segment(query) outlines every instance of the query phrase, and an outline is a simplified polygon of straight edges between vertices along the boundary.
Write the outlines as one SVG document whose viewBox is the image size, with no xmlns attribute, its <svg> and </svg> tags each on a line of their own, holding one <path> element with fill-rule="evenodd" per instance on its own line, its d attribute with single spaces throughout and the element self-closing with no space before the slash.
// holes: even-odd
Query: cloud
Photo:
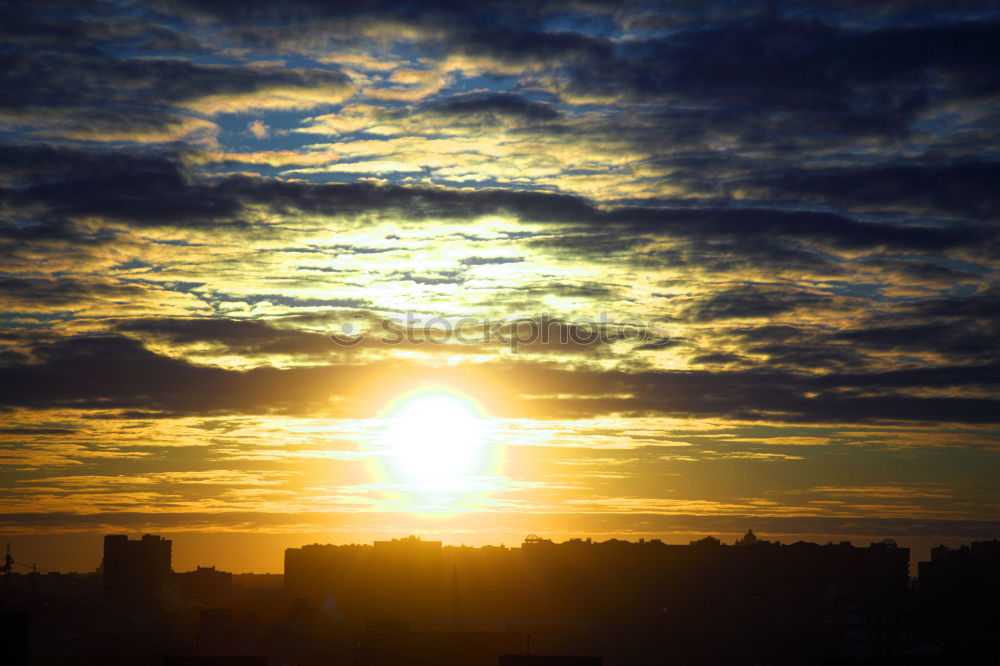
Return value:
<svg viewBox="0 0 1000 666">
<path fill-rule="evenodd" d="M 925 88 L 941 82 L 943 100 L 989 95 L 996 91 L 996 81 L 984 73 L 982 56 L 997 37 L 998 23 L 978 21 L 849 30 L 812 19 L 793 20 L 761 16 L 750 20 L 726 21 L 674 31 L 666 37 L 634 41 L 610 56 L 584 59 L 571 74 L 569 88 L 577 96 L 620 94 L 639 99 L 673 99 L 770 111 L 792 120 L 792 132 L 814 119 L 823 130 L 848 135 L 874 132 L 887 136 L 907 134 L 907 124 L 930 103 Z"/>
<path fill-rule="evenodd" d="M 845 249 L 895 247 L 900 249 L 921 250 L 972 245 L 991 237 L 974 228 L 962 225 L 937 227 L 862 221 L 831 213 L 807 211 L 790 211 L 777 208 L 734 208 L 729 206 L 721 208 L 682 209 L 624 208 L 610 211 L 607 219 L 646 230 L 660 230 L 681 235 L 716 237 L 721 236 L 751 237 L 756 241 L 763 241 L 770 234 L 824 242 L 835 248 Z"/>
<path fill-rule="evenodd" d="M 1000 368 L 959 366 L 878 372 L 834 373 L 810 376 L 795 372 L 748 370 L 726 372 L 690 371 L 572 371 L 514 363 L 498 363 L 464 370 L 426 367 L 389 361 L 366 366 L 331 365 L 283 369 L 264 367 L 241 371 L 196 365 L 150 352 L 135 341 L 119 336 L 86 336 L 35 345 L 32 363 L 14 361 L 0 369 L 0 378 L 8 389 L 0 393 L 0 403 L 9 406 L 123 409 L 180 414 L 238 413 L 286 413 L 363 414 L 361 378 L 368 385 L 388 371 L 395 377 L 395 391 L 417 377 L 435 377 L 458 386 L 475 387 L 473 395 L 482 395 L 495 414 L 593 417 L 613 413 L 716 416 L 735 419 L 853 423 L 874 420 L 980 423 L 995 423 L 1000 412 L 993 398 L 909 395 L 905 390 L 990 387 L 1000 384 Z M 514 388 L 529 380 L 535 394 L 570 397 L 519 399 Z M 333 395 L 347 402 L 328 402 Z M 487 398 L 490 387 L 500 393 Z"/>
<path fill-rule="evenodd" d="M 165 142 L 183 139 L 209 140 L 217 129 L 214 124 L 191 114 L 213 114 L 261 109 L 299 109 L 339 103 L 354 91 L 346 76 L 331 68 L 306 69 L 254 67 L 194 61 L 191 57 L 204 51 L 196 39 L 156 21 L 141 10 L 129 18 L 116 13 L 120 8 L 112 5 L 75 7 L 60 14 L 29 6 L 5 9 L 4 69 L 0 76 L 0 84 L 6 93 L 0 101 L 0 125 L 32 135 L 103 141 Z"/>
<path fill-rule="evenodd" d="M 995 220 L 1000 214 L 1000 197 L 993 186 L 1000 176 L 1000 163 L 987 161 L 966 161 L 935 164 L 859 166 L 824 169 L 802 169 L 758 174 L 736 182 L 733 187 L 764 198 L 823 201 L 844 209 L 867 210 L 897 210 L 919 214 L 946 214 L 968 219 Z"/>
<path fill-rule="evenodd" d="M 176 160 L 168 157 L 131 152 L 81 151 L 41 146 L 13 147 L 0 164 L 4 173 L 20 182 L 20 186 L 0 192 L 0 200 L 11 206 L 37 212 L 39 206 L 55 219 L 82 216 L 96 216 L 146 225 L 194 226 L 222 222 L 237 215 L 242 210 L 238 202 L 216 194 L 210 186 L 192 183 L 184 167 Z"/>
<path fill-rule="evenodd" d="M 209 413 L 223 411 L 261 410 L 265 412 L 305 408 L 327 400 L 329 394 L 317 393 L 316 381 L 321 377 L 335 379 L 337 372 L 307 369 L 299 373 L 288 374 L 271 368 L 261 368 L 243 373 L 195 365 L 149 352 L 137 342 L 121 336 L 90 336 L 71 338 L 34 347 L 37 363 L 8 366 L 0 370 L 12 383 L 5 383 L 8 387 L 20 386 L 24 391 L 4 390 L 2 400 L 3 404 L 26 406 L 60 406 L 84 409 L 111 408 L 173 413 Z"/>
<path fill-rule="evenodd" d="M 474 120 L 478 122 L 490 124 L 500 124 L 505 121 L 524 122 L 545 122 L 559 119 L 562 114 L 550 104 L 531 101 L 519 95 L 508 93 L 467 93 L 450 97 L 427 104 L 415 110 L 416 114 L 440 116 L 461 121 Z"/>
<path fill-rule="evenodd" d="M 57 279 L 27 279 L 0 274 L 0 300 L 6 310 L 18 310 L 39 308 L 45 309 L 55 306 L 70 306 L 97 298 L 114 299 L 140 299 L 145 293 L 145 289 L 136 286 L 104 281 L 81 281 L 67 278 Z"/>
<path fill-rule="evenodd" d="M 341 102 L 352 89 L 344 75 L 333 69 L 264 68 L 198 64 L 185 59 L 155 58 L 132 59 L 103 56 L 80 57 L 74 54 L 28 51 L 11 55 L 10 66 L 0 80 L 10 93 L 0 107 L 16 111 L 83 106 L 118 108 L 125 114 L 129 105 L 155 105 L 188 108 L 206 113 L 261 108 L 309 108 L 320 104 Z M 40 72 L 35 77 L 26 76 L 26 71 Z"/>
<path fill-rule="evenodd" d="M 824 244 L 833 249 L 889 249 L 936 252 L 952 248 L 980 248 L 996 242 L 995 232 L 964 225 L 934 227 L 861 221 L 829 213 L 772 209 L 614 207 L 602 210 L 585 198 L 561 194 L 496 189 L 464 190 L 445 188 L 367 184 L 317 184 L 237 176 L 205 183 L 177 157 L 129 152 L 85 151 L 38 146 L 13 146 L 0 162 L 0 170 L 23 184 L 0 192 L 0 199 L 17 208 L 46 207 L 51 218 L 94 215 L 144 225 L 201 226 L 211 224 L 245 224 L 240 217 L 248 206 L 262 205 L 278 212 L 293 209 L 308 213 L 342 216 L 397 211 L 417 219 L 429 217 L 451 218 L 510 213 L 525 222 L 583 225 L 637 234 L 652 233 L 692 239 L 698 259 L 716 261 L 720 270 L 743 256 L 753 260 L 806 264 L 824 261 L 814 250 L 779 242 L 776 238 Z M 381 163 L 349 162 L 296 171 L 360 172 L 382 169 Z M 420 166 L 386 163 L 386 170 L 419 170 Z M 555 242 L 571 245 L 573 237 L 565 237 Z M 619 239 L 632 245 L 627 235 Z"/>
<path fill-rule="evenodd" d="M 832 299 L 828 295 L 814 293 L 797 289 L 779 289 L 750 285 L 745 285 L 714 293 L 690 307 L 690 316 L 697 321 L 711 321 L 735 318 L 768 318 L 802 308 L 816 308 L 830 303 Z"/>
<path fill-rule="evenodd" d="M 938 323 L 873 327 L 835 333 L 832 337 L 867 349 L 916 352 L 923 351 L 945 354 L 955 358 L 984 361 L 997 355 L 992 331 L 980 328 L 970 322 L 965 326 L 957 326 Z"/>
<path fill-rule="evenodd" d="M 574 512 L 565 506 L 546 513 L 545 522 L 540 522 L 537 515 L 511 511 L 506 522 L 519 534 L 534 526 L 544 526 L 538 531 L 548 534 L 597 534 L 609 536 L 627 534 L 717 534 L 742 535 L 750 523 L 760 535 L 811 535 L 819 541 L 834 535 L 873 540 L 914 537 L 954 538 L 978 540 L 994 538 L 1000 523 L 994 520 L 907 517 L 839 516 L 796 516 L 762 515 L 756 510 L 717 515 L 675 513 L 661 514 L 642 512 L 606 514 L 582 509 Z M 182 512 L 156 511 L 63 511 L 48 512 L 7 512 L 0 515 L 3 524 L 30 533 L 36 530 L 77 532 L 95 525 L 112 526 L 121 531 L 159 530 L 226 531 L 292 531 L 315 530 L 327 535 L 331 529 L 371 531 L 374 524 L 389 534 L 401 534 L 409 524 L 396 513 L 375 510 L 334 512 L 310 510 L 289 512 L 271 511 L 265 512 L 243 511 L 210 512 L 193 510 Z"/>
<path fill-rule="evenodd" d="M 461 263 L 465 265 L 475 266 L 490 265 L 500 265 L 514 263 L 520 263 L 524 261 L 524 257 L 485 257 L 473 256 L 461 259 Z"/>
<path fill-rule="evenodd" d="M 283 172 L 283 175 L 300 174 L 331 173 L 344 173 L 361 174 L 374 173 L 378 174 L 393 173 L 419 172 L 423 170 L 422 165 L 388 160 L 374 160 L 370 161 L 349 162 L 329 164 L 319 167 L 294 169 Z"/>
<path fill-rule="evenodd" d="M 138 318 L 120 321 L 115 324 L 115 330 L 125 333 L 144 334 L 167 341 L 173 345 L 191 345 L 201 343 L 215 343 L 221 345 L 227 353 L 251 355 L 256 354 L 298 354 L 329 355 L 335 348 L 327 335 L 299 330 L 278 328 L 259 321 L 210 318 L 202 319 Z"/>
<path fill-rule="evenodd" d="M 270 134 L 270 127 L 260 119 L 257 119 L 247 124 L 247 131 L 253 136 L 258 139 L 266 139 Z"/>
</svg>

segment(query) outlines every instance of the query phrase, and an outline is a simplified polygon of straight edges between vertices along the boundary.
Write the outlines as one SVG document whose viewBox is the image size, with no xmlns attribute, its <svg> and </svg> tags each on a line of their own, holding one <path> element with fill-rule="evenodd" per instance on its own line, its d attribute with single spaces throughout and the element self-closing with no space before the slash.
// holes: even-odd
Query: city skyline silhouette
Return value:
<svg viewBox="0 0 1000 666">
<path fill-rule="evenodd" d="M 388 666 L 397 662 L 514 666 L 787 666 L 991 661 L 1000 507 L 1000 3 L 939 1 L 507 0 L 36 0 L 0 4 L 0 541 L 5 551 L 1 665 L 246 666 Z"/>
<path fill-rule="evenodd" d="M 518 546 L 453 547 L 411 536 L 366 544 L 310 545 L 286 549 L 283 575 L 237 575 L 206 566 L 175 574 L 171 562 L 172 542 L 150 533 L 138 539 L 106 534 L 102 562 L 94 574 L 62 574 L 28 566 L 9 555 L 5 561 L 2 599 L 7 650 L 21 660 L 11 664 L 54 664 L 71 657 L 79 664 L 269 664 L 291 659 L 310 664 L 364 663 L 491 664 L 551 663 L 580 664 L 664 663 L 664 659 L 709 665 L 763 658 L 782 663 L 944 663 L 950 659 L 982 658 L 994 653 L 995 596 L 1000 590 L 1000 540 L 974 542 L 957 548 L 937 547 L 911 579 L 908 551 L 887 538 L 860 548 L 845 542 L 779 544 L 749 531 L 729 546 L 710 536 L 683 545 L 643 539 L 635 542 L 576 538 L 560 543 L 531 534 Z M 127 642 L 120 630 L 122 620 L 129 626 Z"/>
</svg>

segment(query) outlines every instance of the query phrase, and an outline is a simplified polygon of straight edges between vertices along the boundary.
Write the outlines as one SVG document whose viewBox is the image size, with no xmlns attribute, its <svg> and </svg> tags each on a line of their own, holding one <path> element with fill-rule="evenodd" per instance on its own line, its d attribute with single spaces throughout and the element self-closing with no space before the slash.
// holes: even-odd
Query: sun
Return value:
<svg viewBox="0 0 1000 666">
<path fill-rule="evenodd" d="M 488 473 L 491 461 L 487 432 L 488 422 L 483 411 L 475 401 L 449 388 L 441 386 L 428 386 L 399 397 L 386 409 L 383 433 L 384 464 L 395 481 L 418 486 L 425 490 L 457 490 L 467 485 L 470 480 Z"/>
</svg>

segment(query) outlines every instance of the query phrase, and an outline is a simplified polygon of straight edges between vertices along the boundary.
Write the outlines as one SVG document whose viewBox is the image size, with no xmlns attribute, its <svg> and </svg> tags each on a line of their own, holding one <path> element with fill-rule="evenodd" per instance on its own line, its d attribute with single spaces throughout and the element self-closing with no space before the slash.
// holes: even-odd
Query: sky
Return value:
<svg viewBox="0 0 1000 666">
<path fill-rule="evenodd" d="M 765 539 L 867 542 L 889 538 L 918 548 L 1000 536 L 1000 357 L 998 347 L 1000 240 L 1000 6 L 968 2 L 488 2 L 127 1 L 5 3 L 0 14 L 0 535 L 49 568 L 94 569 L 102 533 L 173 535 L 183 563 L 280 572 L 280 546 L 418 535 L 457 544 L 518 543 L 525 536 L 687 540 L 710 534 L 730 542 L 751 527 Z"/>
</svg>

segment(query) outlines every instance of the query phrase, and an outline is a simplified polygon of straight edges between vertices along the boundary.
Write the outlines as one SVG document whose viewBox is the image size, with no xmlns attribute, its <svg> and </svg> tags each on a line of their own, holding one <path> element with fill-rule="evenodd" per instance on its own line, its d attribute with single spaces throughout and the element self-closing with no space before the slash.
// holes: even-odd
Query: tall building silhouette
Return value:
<svg viewBox="0 0 1000 666">
<path fill-rule="evenodd" d="M 919 592 L 923 613 L 923 625 L 921 631 L 925 649 L 971 663 L 996 663 L 998 654 L 996 634 L 1000 619 L 1000 540 L 974 542 L 954 549 L 941 545 L 931 550 L 931 562 L 919 562 Z"/>
<path fill-rule="evenodd" d="M 172 541 L 168 540 L 156 535 L 146 534 L 139 539 L 133 540 L 124 535 L 106 535 L 104 539 L 104 549 L 102 565 L 103 585 L 105 590 L 139 595 L 156 592 L 169 583 L 172 577 L 171 560 Z"/>
</svg>

